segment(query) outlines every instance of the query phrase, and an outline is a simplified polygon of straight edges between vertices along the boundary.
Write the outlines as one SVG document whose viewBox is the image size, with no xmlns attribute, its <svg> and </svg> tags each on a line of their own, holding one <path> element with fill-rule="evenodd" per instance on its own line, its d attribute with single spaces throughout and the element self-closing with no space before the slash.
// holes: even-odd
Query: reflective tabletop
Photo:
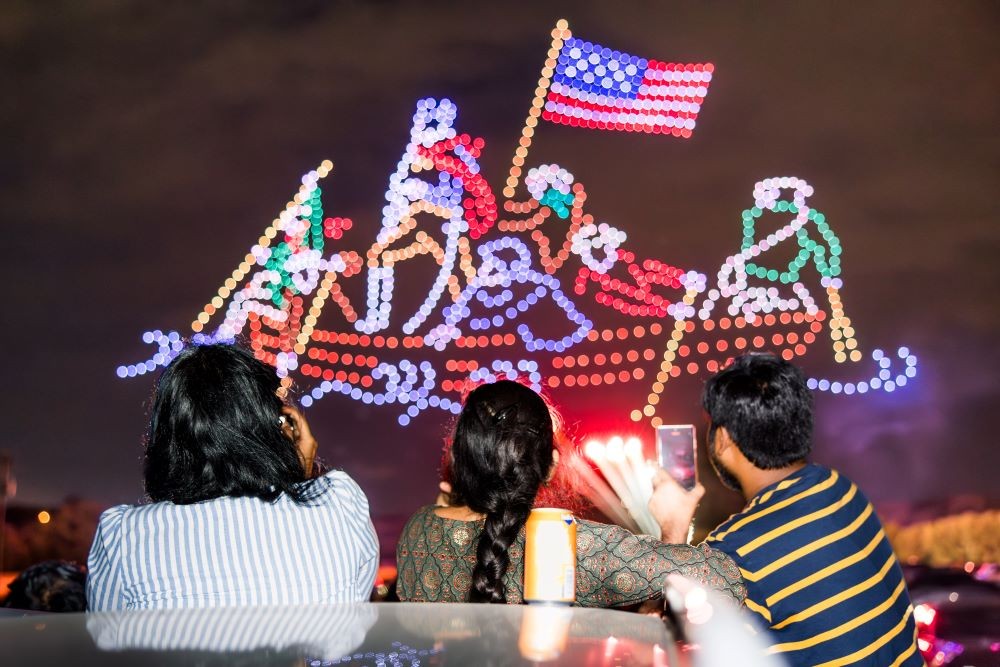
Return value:
<svg viewBox="0 0 1000 667">
<path fill-rule="evenodd" d="M 109 613 L 0 617 L 0 656 L 4 665 L 71 663 L 77 665 L 274 665 L 406 667 L 446 665 L 575 665 L 580 667 L 688 664 L 682 650 L 659 618 L 618 611 L 580 608 L 461 604 L 367 603 L 349 605 L 140 611 Z"/>
</svg>

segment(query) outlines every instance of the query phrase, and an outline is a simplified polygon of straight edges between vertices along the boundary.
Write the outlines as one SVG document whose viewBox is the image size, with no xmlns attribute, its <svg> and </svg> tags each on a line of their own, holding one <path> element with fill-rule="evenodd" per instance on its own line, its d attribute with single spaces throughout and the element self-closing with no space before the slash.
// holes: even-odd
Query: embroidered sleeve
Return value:
<svg viewBox="0 0 1000 667">
<path fill-rule="evenodd" d="M 675 573 L 697 581 L 742 604 L 746 596 L 746 588 L 738 568 L 729 556 L 704 544 L 698 546 L 665 544 L 649 536 L 637 536 L 618 526 L 581 521 L 578 528 L 577 547 L 577 603 L 583 606 L 614 607 L 635 604 L 661 595 L 666 576 Z"/>
</svg>

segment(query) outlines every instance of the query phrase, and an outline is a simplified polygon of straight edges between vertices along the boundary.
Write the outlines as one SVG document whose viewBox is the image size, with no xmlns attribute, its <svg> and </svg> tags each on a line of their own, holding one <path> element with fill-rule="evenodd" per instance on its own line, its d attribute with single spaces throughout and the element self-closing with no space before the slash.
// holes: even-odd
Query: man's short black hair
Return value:
<svg viewBox="0 0 1000 667">
<path fill-rule="evenodd" d="M 716 428 L 724 427 L 741 452 L 756 467 L 762 469 L 777 469 L 805 459 L 810 452 L 813 421 L 812 410 L 812 397 L 803 374 L 796 366 L 771 354 L 754 353 L 735 358 L 731 364 L 708 380 L 704 390 L 702 401 L 710 419 L 709 445 L 711 447 Z"/>
<path fill-rule="evenodd" d="M 86 610 L 85 582 L 86 574 L 82 567 L 69 561 L 49 560 L 30 566 L 9 584 L 9 594 L 4 602 L 5 607 L 18 609 L 51 612 L 81 612 Z"/>
</svg>

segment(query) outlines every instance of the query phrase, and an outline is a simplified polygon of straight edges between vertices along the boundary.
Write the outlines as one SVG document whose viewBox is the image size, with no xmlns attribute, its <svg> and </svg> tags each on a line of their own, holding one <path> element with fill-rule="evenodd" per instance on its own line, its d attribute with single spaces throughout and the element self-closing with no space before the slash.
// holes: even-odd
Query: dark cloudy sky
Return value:
<svg viewBox="0 0 1000 667">
<path fill-rule="evenodd" d="M 757 179 L 797 174 L 815 185 L 815 200 L 843 241 L 844 298 L 864 348 L 909 345 L 921 358 L 919 381 L 894 395 L 818 398 L 817 459 L 844 469 L 877 501 L 922 500 L 996 490 L 1000 355 L 1000 242 L 998 96 L 1000 10 L 995 2 L 582 2 L 564 3 L 241 2 L 185 3 L 8 0 L 0 7 L 0 213 L 3 224 L 3 355 L 0 448 L 13 455 L 22 503 L 50 503 L 72 493 L 111 503 L 139 499 L 141 439 L 151 380 L 118 381 L 115 366 L 145 358 L 140 332 L 152 328 L 184 330 L 298 185 L 299 176 L 329 156 L 338 166 L 325 185 L 327 211 L 356 219 L 356 240 L 373 238 L 388 177 L 403 150 L 415 101 L 429 95 L 449 97 L 459 105 L 459 129 L 487 139 L 482 169 L 499 193 L 557 17 L 568 18 L 575 35 L 653 59 L 716 63 L 716 74 L 693 140 L 540 127 L 529 164 L 557 160 L 586 184 L 594 212 L 628 230 L 630 242 L 678 265 L 710 273 L 740 246 L 739 216 Z M 370 495 L 375 513 L 404 513 L 431 495 L 443 421 L 434 414 L 404 430 L 390 416 L 330 395 L 309 412 L 327 458 L 353 474 Z M 698 384 L 692 380 L 670 394 L 671 416 L 697 422 Z M 830 369 L 829 353 L 814 352 L 803 362 L 813 375 Z"/>
</svg>

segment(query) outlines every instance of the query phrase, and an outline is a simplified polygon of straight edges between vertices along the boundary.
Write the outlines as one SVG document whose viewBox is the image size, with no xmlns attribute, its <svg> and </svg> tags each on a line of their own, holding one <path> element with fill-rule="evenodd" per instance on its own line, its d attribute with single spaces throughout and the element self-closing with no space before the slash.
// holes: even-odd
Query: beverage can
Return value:
<svg viewBox="0 0 1000 667">
<path fill-rule="evenodd" d="M 564 509 L 554 508 L 538 508 L 532 510 L 527 521 L 524 561 L 524 601 L 530 604 L 572 604 L 575 600 L 576 534 L 576 521 L 572 513 Z"/>
</svg>

